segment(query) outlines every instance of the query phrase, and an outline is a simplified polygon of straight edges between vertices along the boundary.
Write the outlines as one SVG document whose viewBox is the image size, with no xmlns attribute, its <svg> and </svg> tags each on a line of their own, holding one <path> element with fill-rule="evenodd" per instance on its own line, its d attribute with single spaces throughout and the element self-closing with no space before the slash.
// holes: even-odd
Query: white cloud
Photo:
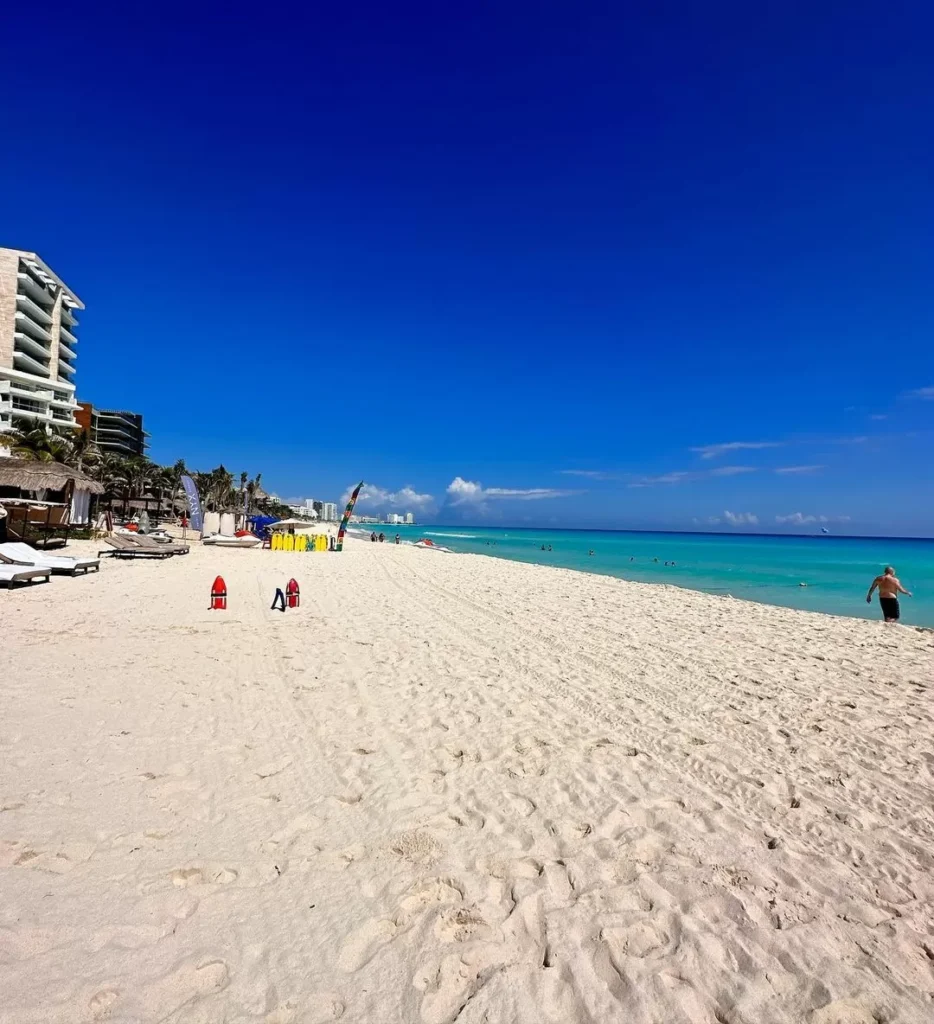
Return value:
<svg viewBox="0 0 934 1024">
<path fill-rule="evenodd" d="M 603 481 L 619 479 L 619 474 L 608 471 L 594 470 L 590 470 L 568 469 L 559 471 L 563 475 L 574 476 Z"/>
<path fill-rule="evenodd" d="M 818 472 L 825 467 L 819 464 L 812 464 L 810 465 L 799 465 L 775 468 L 774 472 L 778 474 L 791 475 L 801 475 L 814 473 Z"/>
<path fill-rule="evenodd" d="M 731 476 L 755 472 L 757 468 L 748 466 L 725 466 L 718 467 L 710 471 L 710 475 L 715 476 Z"/>
<path fill-rule="evenodd" d="M 820 523 L 841 523 L 850 521 L 850 516 L 832 516 L 808 514 L 804 514 L 800 512 L 797 512 L 786 515 L 775 515 L 775 522 L 782 524 L 795 525 L 799 526 Z"/>
<path fill-rule="evenodd" d="M 657 484 L 676 484 L 682 482 L 690 477 L 690 473 L 683 471 L 677 471 L 655 476 L 647 476 L 638 478 L 630 483 L 628 487 L 644 487 L 653 486 Z"/>
<path fill-rule="evenodd" d="M 497 500 L 508 499 L 526 501 L 565 497 L 578 493 L 577 491 L 551 488 L 484 488 L 481 483 L 457 476 L 447 487 L 447 495 L 451 505 L 482 505 L 488 500 Z"/>
<path fill-rule="evenodd" d="M 699 453 L 702 459 L 712 459 L 729 452 L 741 450 L 755 450 L 782 447 L 781 442 L 742 442 L 738 441 L 711 445 L 690 447 L 690 451 Z"/>
<path fill-rule="evenodd" d="M 430 494 L 420 493 L 408 485 L 394 492 L 373 484 L 365 484 L 358 497 L 357 509 L 366 508 L 373 510 L 394 509 L 402 511 L 411 510 L 424 510 L 434 505 L 434 497 Z M 342 496 L 342 504 L 346 504 L 352 493 L 353 487 L 348 487 Z"/>
<path fill-rule="evenodd" d="M 934 386 L 929 386 L 927 387 L 921 387 L 908 392 L 907 397 L 918 398 L 928 400 L 934 400 Z"/>
<path fill-rule="evenodd" d="M 742 525 L 758 525 L 758 518 L 755 514 L 749 513 L 734 513 L 728 510 L 723 513 L 724 519 L 731 525 L 735 526 Z"/>
</svg>

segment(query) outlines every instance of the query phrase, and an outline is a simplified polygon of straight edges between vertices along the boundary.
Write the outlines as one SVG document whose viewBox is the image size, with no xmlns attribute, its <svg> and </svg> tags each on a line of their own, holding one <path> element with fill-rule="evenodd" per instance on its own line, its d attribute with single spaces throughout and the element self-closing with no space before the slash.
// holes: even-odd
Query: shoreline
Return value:
<svg viewBox="0 0 934 1024">
<path fill-rule="evenodd" d="M 528 562 L 489 552 L 459 552 L 451 550 L 440 554 L 448 554 L 460 557 L 492 558 L 517 564 L 581 575 L 587 577 L 595 576 L 616 581 L 641 588 L 671 588 L 677 591 L 725 601 L 739 601 L 762 607 L 811 616 L 820 616 L 885 626 L 881 614 L 876 618 L 804 608 L 797 608 L 787 605 L 730 593 L 719 593 L 697 587 L 693 587 L 674 582 L 633 579 L 598 569 L 584 569 L 573 567 L 555 566 L 533 561 Z M 891 625 L 924 633 L 934 633 L 934 626 L 920 625 L 899 622 Z M 874 599 L 873 609 L 877 609 L 878 600 Z M 774 585 L 762 584 L 763 589 Z M 788 588 L 799 586 L 789 583 Z"/>
<path fill-rule="evenodd" d="M 0 783 L 0 932 L 6 981 L 1 1024 L 63 1024 L 110 1019 L 208 1024 L 253 1019 L 271 1024 L 477 1024 L 485 1018 L 523 1024 L 726 1019 L 833 1022 L 895 1016 L 905 1024 L 926 1023 L 934 990 L 928 954 L 934 886 L 933 638 L 927 633 L 704 594 L 663 583 L 653 591 L 615 577 L 503 559 L 447 558 L 419 549 L 351 539 L 341 555 L 204 548 L 164 561 L 102 561 L 101 573 L 0 594 L 12 672 L 0 690 L 0 739 L 7 768 Z M 292 575 L 302 584 L 299 609 L 270 611 L 271 596 Z M 208 589 L 219 572 L 228 584 L 228 611 L 208 611 Z"/>
<path fill-rule="evenodd" d="M 765 605 L 772 608 L 783 608 L 863 622 L 883 622 L 877 599 L 872 606 L 872 613 L 866 613 L 859 602 L 853 600 L 861 613 L 804 607 L 743 593 L 733 594 L 729 586 L 715 587 L 686 582 L 638 579 L 625 574 L 625 569 L 615 571 L 609 568 L 600 568 L 598 562 L 592 567 L 577 565 L 558 565 L 532 557 L 526 557 L 494 551 L 461 551 L 451 548 L 442 552 L 454 555 L 474 555 L 493 558 L 521 565 L 537 565 L 546 568 L 555 568 L 650 587 L 673 587 L 679 590 L 714 597 Z M 739 590 L 756 590 L 797 593 L 801 588 L 820 595 L 827 592 L 824 585 L 810 583 L 804 588 L 798 583 L 747 583 L 737 582 L 732 589 Z M 436 534 L 425 528 L 424 535 L 436 539 L 439 547 L 444 548 L 443 541 L 447 539 L 455 543 L 460 539 L 477 539 L 477 534 Z M 930 623 L 899 623 L 907 629 L 934 631 L 934 620 Z M 365 536 L 360 531 L 353 534 L 347 533 L 357 541 L 369 540 L 369 535 Z M 400 541 L 401 545 L 413 546 L 415 541 L 405 538 Z M 914 611 L 908 603 L 903 601 L 903 610 Z M 388 537 L 383 545 L 393 545 L 392 539 Z M 661 563 L 656 567 L 663 571 L 665 567 Z M 709 535 L 727 537 L 732 535 Z"/>
</svg>

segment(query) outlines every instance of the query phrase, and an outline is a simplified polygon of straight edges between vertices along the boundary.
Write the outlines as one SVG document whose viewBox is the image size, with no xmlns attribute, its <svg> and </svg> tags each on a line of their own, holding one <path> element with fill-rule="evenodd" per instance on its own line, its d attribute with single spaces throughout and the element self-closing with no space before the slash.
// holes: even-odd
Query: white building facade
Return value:
<svg viewBox="0 0 934 1024">
<path fill-rule="evenodd" d="M 75 376 L 77 312 L 85 307 L 77 295 L 33 252 L 0 247 L 0 432 L 11 429 L 29 430 L 38 427 L 74 428 L 76 424 Z"/>
<path fill-rule="evenodd" d="M 328 522 L 332 522 L 337 521 L 337 504 L 330 502 L 323 502 L 322 505 L 321 520 Z"/>
<path fill-rule="evenodd" d="M 415 518 L 413 512 L 407 512 L 405 515 L 405 525 L 415 525 Z"/>
</svg>

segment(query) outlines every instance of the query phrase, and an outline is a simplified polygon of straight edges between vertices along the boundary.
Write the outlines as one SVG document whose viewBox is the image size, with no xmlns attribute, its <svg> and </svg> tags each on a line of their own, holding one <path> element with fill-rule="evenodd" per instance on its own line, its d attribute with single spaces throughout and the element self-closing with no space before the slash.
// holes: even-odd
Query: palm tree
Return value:
<svg viewBox="0 0 934 1024">
<path fill-rule="evenodd" d="M 176 496 L 182 485 L 181 480 L 188 472 L 184 459 L 180 459 L 175 462 L 173 466 L 165 468 L 169 478 L 168 489 L 170 493 L 169 500 L 170 505 L 174 512 Z"/>
<path fill-rule="evenodd" d="M 258 502 L 257 495 L 262 493 L 260 485 L 262 474 L 260 473 L 247 483 L 248 505 L 247 504 L 248 511 L 252 510 L 253 506 Z"/>
<path fill-rule="evenodd" d="M 136 497 L 142 498 L 149 492 L 153 484 L 158 467 L 148 459 L 144 457 L 135 457 L 127 460 L 128 480 L 131 491 Z"/>
<path fill-rule="evenodd" d="M 74 444 L 72 436 L 55 430 L 47 430 L 43 427 L 36 427 L 26 431 L 16 428 L 0 436 L 0 444 L 7 446 L 14 457 L 32 461 L 57 462 L 64 464 L 72 464 L 70 460 L 73 456 Z"/>
<path fill-rule="evenodd" d="M 85 429 L 76 434 L 71 440 L 72 450 L 70 464 L 82 471 L 97 464 L 102 459 L 102 454 L 96 443 L 92 440 L 89 430 Z"/>
</svg>

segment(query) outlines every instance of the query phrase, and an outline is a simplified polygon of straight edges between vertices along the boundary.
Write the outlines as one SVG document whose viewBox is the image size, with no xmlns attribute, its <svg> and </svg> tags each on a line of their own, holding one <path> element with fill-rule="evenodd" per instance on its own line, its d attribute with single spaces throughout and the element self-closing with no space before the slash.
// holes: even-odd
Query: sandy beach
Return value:
<svg viewBox="0 0 934 1024">
<path fill-rule="evenodd" d="M 73 1024 L 83 1021 L 264 1024 L 578 1024 L 757 1024 L 928 1024 L 934 1017 L 934 634 L 487 558 L 352 541 L 343 555 L 202 549 L 164 562 L 103 561 L 100 574 L 0 594 L 3 639 L 0 729 L 0 1019 L 5 1024 Z M 292 575 L 302 584 L 300 609 L 271 612 L 273 591 Z M 208 611 L 209 585 L 219 572 L 229 585 L 229 611 Z M 72 544 L 67 554 L 104 546 Z"/>
</svg>

